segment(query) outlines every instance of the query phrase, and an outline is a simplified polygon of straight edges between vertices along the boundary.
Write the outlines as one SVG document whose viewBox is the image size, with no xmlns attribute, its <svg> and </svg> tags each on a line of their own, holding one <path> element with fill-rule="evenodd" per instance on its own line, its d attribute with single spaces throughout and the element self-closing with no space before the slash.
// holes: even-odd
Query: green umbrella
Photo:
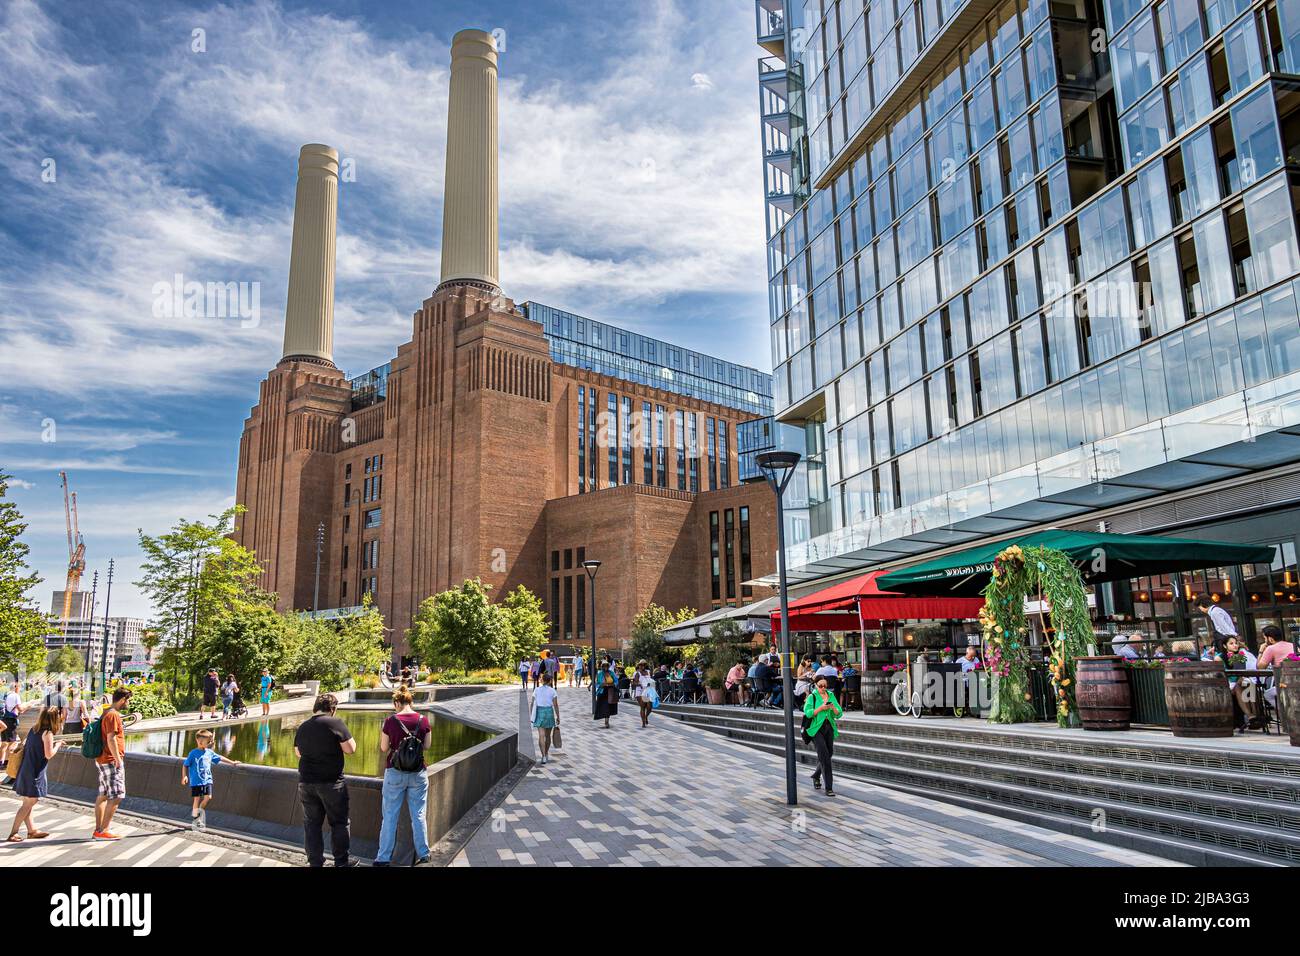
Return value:
<svg viewBox="0 0 1300 956">
<path fill-rule="evenodd" d="M 877 581 L 879 589 L 914 594 L 943 594 L 975 596 L 981 593 L 990 580 L 994 558 L 1010 545 L 1047 547 L 1064 552 L 1079 569 L 1085 582 L 1090 584 L 1172 572 L 1246 563 L 1270 563 L 1275 556 L 1272 546 L 1244 545 L 1202 540 L 1141 535 L 1109 534 L 1052 529 L 975 547 L 882 575 Z"/>
</svg>

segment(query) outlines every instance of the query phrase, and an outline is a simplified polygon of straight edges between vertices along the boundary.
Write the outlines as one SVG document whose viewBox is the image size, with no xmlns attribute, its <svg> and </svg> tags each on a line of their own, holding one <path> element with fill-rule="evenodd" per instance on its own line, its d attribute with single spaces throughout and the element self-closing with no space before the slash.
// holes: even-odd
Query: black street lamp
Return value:
<svg viewBox="0 0 1300 956">
<path fill-rule="evenodd" d="M 602 562 L 598 560 L 590 559 L 582 562 L 582 566 L 588 575 L 591 595 L 591 613 L 590 617 L 591 639 L 591 657 L 587 669 L 587 674 L 592 690 L 592 713 L 594 718 L 596 710 L 596 687 L 594 679 L 596 656 L 596 618 L 595 579 Z"/>
<path fill-rule="evenodd" d="M 783 701 L 786 737 L 786 777 L 787 805 L 797 805 L 793 703 L 793 657 L 790 643 L 785 550 L 783 494 L 791 479 L 801 456 L 794 451 L 771 451 L 758 454 L 755 460 L 777 497 L 777 549 L 781 622 L 780 651 L 782 662 Z"/>
<path fill-rule="evenodd" d="M 111 589 L 114 573 L 114 560 L 110 559 L 108 567 L 106 596 L 104 620 L 104 633 L 102 646 L 101 667 L 101 678 L 100 682 L 101 692 L 107 692 L 108 687 L 107 682 L 109 643 L 109 613 L 111 601 Z"/>
</svg>

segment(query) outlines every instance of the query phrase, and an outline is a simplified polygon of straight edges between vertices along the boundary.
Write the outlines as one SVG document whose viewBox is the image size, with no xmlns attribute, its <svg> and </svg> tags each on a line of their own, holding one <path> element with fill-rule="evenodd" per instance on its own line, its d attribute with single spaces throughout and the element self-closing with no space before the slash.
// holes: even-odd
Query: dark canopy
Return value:
<svg viewBox="0 0 1300 956">
<path fill-rule="evenodd" d="M 1088 584 L 1225 565 L 1272 562 L 1273 547 L 1157 536 L 1098 533 L 1053 529 L 979 546 L 882 575 L 876 582 L 881 589 L 913 594 L 978 595 L 990 581 L 993 559 L 1010 545 L 1048 547 L 1065 553 L 1080 571 L 1084 581 Z"/>
</svg>

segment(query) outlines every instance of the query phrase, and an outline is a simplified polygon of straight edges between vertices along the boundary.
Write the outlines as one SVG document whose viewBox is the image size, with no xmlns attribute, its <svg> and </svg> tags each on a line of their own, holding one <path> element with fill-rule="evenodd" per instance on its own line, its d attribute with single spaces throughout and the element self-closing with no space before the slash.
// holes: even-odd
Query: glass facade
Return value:
<svg viewBox="0 0 1300 956">
<path fill-rule="evenodd" d="M 767 202 L 769 295 L 776 418 L 804 425 L 808 519 L 790 551 L 794 567 L 895 540 L 1187 457 L 1240 439 L 1243 429 L 1295 424 L 1255 409 L 1300 382 L 1278 380 L 1294 371 L 1299 269 L 1295 214 L 1300 165 L 1300 0 L 1061 0 L 875 0 L 791 0 L 782 5 L 780 38 L 758 37 L 768 55 L 759 64 Z M 773 123 L 788 132 L 774 152 Z"/>
<path fill-rule="evenodd" d="M 770 374 L 676 346 L 598 321 L 534 302 L 525 302 L 522 307 L 525 315 L 542 326 L 555 362 L 592 371 L 762 415 L 772 412 L 772 378 Z"/>
</svg>

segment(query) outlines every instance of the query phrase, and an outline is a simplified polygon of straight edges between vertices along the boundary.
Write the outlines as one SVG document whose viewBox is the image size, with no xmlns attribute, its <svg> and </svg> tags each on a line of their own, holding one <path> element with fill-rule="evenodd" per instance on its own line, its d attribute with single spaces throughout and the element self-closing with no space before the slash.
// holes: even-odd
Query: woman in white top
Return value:
<svg viewBox="0 0 1300 956">
<path fill-rule="evenodd" d="M 80 734 L 89 723 L 91 719 L 90 710 L 78 689 L 72 688 L 70 692 L 70 700 L 67 714 L 62 732 L 66 734 Z"/>
<path fill-rule="evenodd" d="M 641 723 L 643 728 L 648 726 L 648 721 L 653 709 L 653 681 L 647 661 L 642 661 L 637 664 L 631 681 L 633 698 L 639 703 Z"/>
<path fill-rule="evenodd" d="M 543 671 L 540 676 L 540 682 L 533 692 L 532 701 L 532 725 L 538 730 L 538 745 L 540 753 L 540 762 L 546 765 L 549 761 L 549 755 L 554 729 L 559 726 L 558 693 L 552 685 L 551 675 Z"/>
</svg>

